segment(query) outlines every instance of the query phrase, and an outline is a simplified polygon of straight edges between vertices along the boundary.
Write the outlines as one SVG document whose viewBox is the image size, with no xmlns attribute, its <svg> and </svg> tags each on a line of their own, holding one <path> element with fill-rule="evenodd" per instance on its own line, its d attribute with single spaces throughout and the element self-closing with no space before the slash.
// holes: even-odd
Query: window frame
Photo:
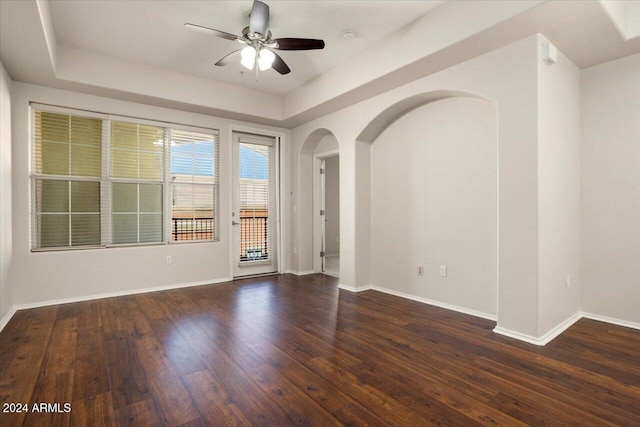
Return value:
<svg viewBox="0 0 640 427">
<path fill-rule="evenodd" d="M 91 111 L 34 102 L 29 102 L 29 148 L 30 234 L 29 238 L 31 252 L 67 251 L 108 248 L 150 246 L 196 243 L 214 243 L 220 241 L 219 217 L 220 213 L 220 130 L 216 129 L 157 120 Z M 172 204 L 171 193 L 172 189 L 171 170 L 171 130 L 176 130 L 211 135 L 214 146 L 213 154 L 214 170 L 212 190 L 213 205 L 213 231 L 211 239 L 186 240 L 172 241 L 171 235 L 172 221 Z M 71 246 L 71 240 L 68 246 L 47 247 L 35 246 L 41 243 L 40 232 L 41 225 L 38 217 L 36 188 L 38 180 L 57 180 L 65 182 L 82 181 L 98 182 L 100 190 L 100 245 Z M 100 119 L 102 123 L 101 148 L 101 172 L 99 177 L 75 177 L 71 175 L 57 175 L 36 173 L 36 124 L 35 115 L 36 111 L 95 119 Z M 112 210 L 113 206 L 112 187 L 114 183 L 150 184 L 161 185 L 162 240 L 158 242 L 113 243 L 113 231 Z M 159 127 L 163 129 L 162 178 L 159 182 L 142 179 L 116 178 L 111 177 L 111 125 L 113 121 L 124 122 L 139 125 Z M 70 216 L 71 212 L 65 213 Z"/>
</svg>

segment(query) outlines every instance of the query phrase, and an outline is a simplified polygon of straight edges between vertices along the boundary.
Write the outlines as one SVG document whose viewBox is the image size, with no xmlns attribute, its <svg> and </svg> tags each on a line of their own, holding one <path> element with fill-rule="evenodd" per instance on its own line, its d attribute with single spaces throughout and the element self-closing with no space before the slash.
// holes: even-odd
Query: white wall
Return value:
<svg viewBox="0 0 640 427">
<path fill-rule="evenodd" d="M 352 167 L 354 182 L 353 187 L 355 196 L 354 199 L 354 213 L 353 228 L 355 231 L 354 260 L 355 272 L 354 283 L 361 284 L 371 285 L 371 237 L 372 233 L 371 224 L 371 145 L 370 141 L 356 140 L 354 146 L 355 161 Z M 343 258 L 341 254 L 341 264 Z"/>
<path fill-rule="evenodd" d="M 538 212 L 539 307 L 538 336 L 543 335 L 579 311 L 580 299 L 580 71 L 562 52 L 558 52 L 558 63 L 551 65 L 547 64 L 540 58 L 538 62 L 538 120 L 539 124 L 538 155 L 538 189 L 539 199 Z M 547 40 L 542 36 L 539 40 L 540 52 Z M 570 287 L 567 288 L 567 275 L 570 275 Z"/>
<path fill-rule="evenodd" d="M 339 220 L 340 216 L 339 191 L 339 156 L 332 156 L 325 159 L 325 251 L 327 255 L 338 255 L 340 251 L 340 224 Z"/>
<path fill-rule="evenodd" d="M 224 280 L 231 278 L 229 255 L 231 179 L 231 125 L 285 133 L 285 145 L 289 132 L 281 129 L 145 105 L 14 82 L 12 93 L 13 149 L 13 256 L 9 281 L 14 290 L 14 304 L 25 304 L 70 298 L 77 298 L 108 293 L 115 293 L 157 287 Z M 44 252 L 31 253 L 30 249 L 29 226 L 29 160 L 28 117 L 30 101 L 190 125 L 220 129 L 220 169 L 221 177 L 220 200 L 220 242 L 163 245 L 140 247 Z M 173 255 L 173 264 L 165 265 L 166 255 Z M 286 179 L 282 187 L 289 188 Z"/>
<path fill-rule="evenodd" d="M 582 71 L 582 283 L 581 307 L 584 312 L 640 324 L 640 53 L 590 68 Z"/>
<path fill-rule="evenodd" d="M 372 235 L 368 217 L 371 211 L 367 201 L 372 192 L 366 190 L 369 174 L 367 157 L 369 142 L 359 140 L 372 123 L 378 124 L 378 118 L 387 124 L 394 119 L 393 114 L 406 107 L 416 106 L 427 99 L 456 96 L 460 93 L 486 98 L 496 104 L 498 117 L 497 123 L 499 168 L 499 257 L 498 326 L 530 336 L 536 336 L 538 331 L 538 205 L 537 148 L 538 134 L 537 111 L 537 68 L 539 35 L 533 35 L 517 42 L 442 71 L 419 79 L 352 106 L 314 120 L 292 130 L 292 181 L 294 197 L 306 190 L 302 186 L 307 180 L 306 175 L 311 173 L 304 166 L 311 135 L 320 130 L 333 133 L 340 144 L 341 263 L 340 282 L 347 289 L 363 289 L 370 285 L 371 258 L 366 255 L 370 247 L 366 239 Z M 304 224 L 312 215 L 312 206 L 297 199 L 296 212 L 290 212 L 296 224 Z M 292 239 L 299 247 L 309 241 L 311 228 L 292 226 Z M 306 270 L 313 265 L 311 254 L 299 250 L 295 257 L 300 270 Z"/>
<path fill-rule="evenodd" d="M 488 101 L 470 98 L 451 98 L 428 104 L 410 112 L 395 122 L 374 141 L 371 147 L 371 279 L 373 285 L 495 316 L 497 302 L 497 137 L 495 105 Z M 440 265 L 448 266 L 448 277 L 440 277 L 439 270 Z M 417 274 L 417 266 L 425 267 L 424 277 Z"/>
<path fill-rule="evenodd" d="M 334 152 L 339 150 L 339 145 L 334 135 L 328 134 L 330 135 L 326 135 L 319 140 L 316 147 L 313 154 L 321 156 L 325 154 Z"/>
<path fill-rule="evenodd" d="M 12 256 L 12 218 L 11 214 L 12 204 L 12 179 L 11 172 L 12 168 L 11 153 L 11 88 L 12 82 L 3 65 L 0 62 L 0 322 L 11 309 L 13 305 L 12 289 L 9 285 L 8 280 L 9 269 Z"/>
</svg>

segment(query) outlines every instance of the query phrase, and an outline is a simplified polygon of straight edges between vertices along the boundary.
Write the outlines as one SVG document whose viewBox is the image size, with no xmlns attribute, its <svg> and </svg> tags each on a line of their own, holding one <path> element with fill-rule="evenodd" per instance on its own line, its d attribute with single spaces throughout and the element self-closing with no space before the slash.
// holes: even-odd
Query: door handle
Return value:
<svg viewBox="0 0 640 427">
<path fill-rule="evenodd" d="M 232 225 L 239 225 L 240 223 L 241 222 L 232 221 Z"/>
</svg>

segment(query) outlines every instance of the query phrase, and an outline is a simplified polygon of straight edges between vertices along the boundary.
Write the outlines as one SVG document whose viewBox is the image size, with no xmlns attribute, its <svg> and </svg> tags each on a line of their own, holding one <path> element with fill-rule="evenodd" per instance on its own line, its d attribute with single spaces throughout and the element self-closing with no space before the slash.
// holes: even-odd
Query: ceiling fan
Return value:
<svg viewBox="0 0 640 427">
<path fill-rule="evenodd" d="M 248 26 L 243 29 L 241 37 L 225 32 L 195 24 L 185 23 L 185 27 L 213 35 L 225 39 L 237 42 L 245 45 L 245 47 L 232 52 L 216 62 L 215 66 L 224 66 L 230 63 L 238 61 L 249 70 L 256 69 L 256 81 L 259 70 L 263 71 L 272 68 L 282 75 L 288 74 L 291 70 L 283 60 L 274 50 L 304 50 L 323 49 L 325 45 L 324 40 L 297 38 L 286 38 L 272 39 L 269 29 L 269 6 L 262 1 L 254 0 Z"/>
</svg>

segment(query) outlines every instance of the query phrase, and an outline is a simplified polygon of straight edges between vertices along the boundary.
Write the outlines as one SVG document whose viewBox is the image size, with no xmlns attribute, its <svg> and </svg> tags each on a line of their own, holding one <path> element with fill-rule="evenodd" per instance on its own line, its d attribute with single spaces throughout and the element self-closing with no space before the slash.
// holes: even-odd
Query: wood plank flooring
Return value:
<svg viewBox="0 0 640 427">
<path fill-rule="evenodd" d="M 336 279 L 324 275 L 300 276 L 284 275 L 19 311 L 0 334 L 0 402 L 28 404 L 29 413 L 0 413 L 0 426 L 142 426 L 303 425 L 444 426 L 521 425 L 640 426 L 640 331 L 583 319 L 547 346 L 538 347 L 493 334 L 493 322 L 371 291 L 354 294 L 338 290 Z M 71 403 L 71 412 L 33 412 L 35 403 Z"/>
</svg>

